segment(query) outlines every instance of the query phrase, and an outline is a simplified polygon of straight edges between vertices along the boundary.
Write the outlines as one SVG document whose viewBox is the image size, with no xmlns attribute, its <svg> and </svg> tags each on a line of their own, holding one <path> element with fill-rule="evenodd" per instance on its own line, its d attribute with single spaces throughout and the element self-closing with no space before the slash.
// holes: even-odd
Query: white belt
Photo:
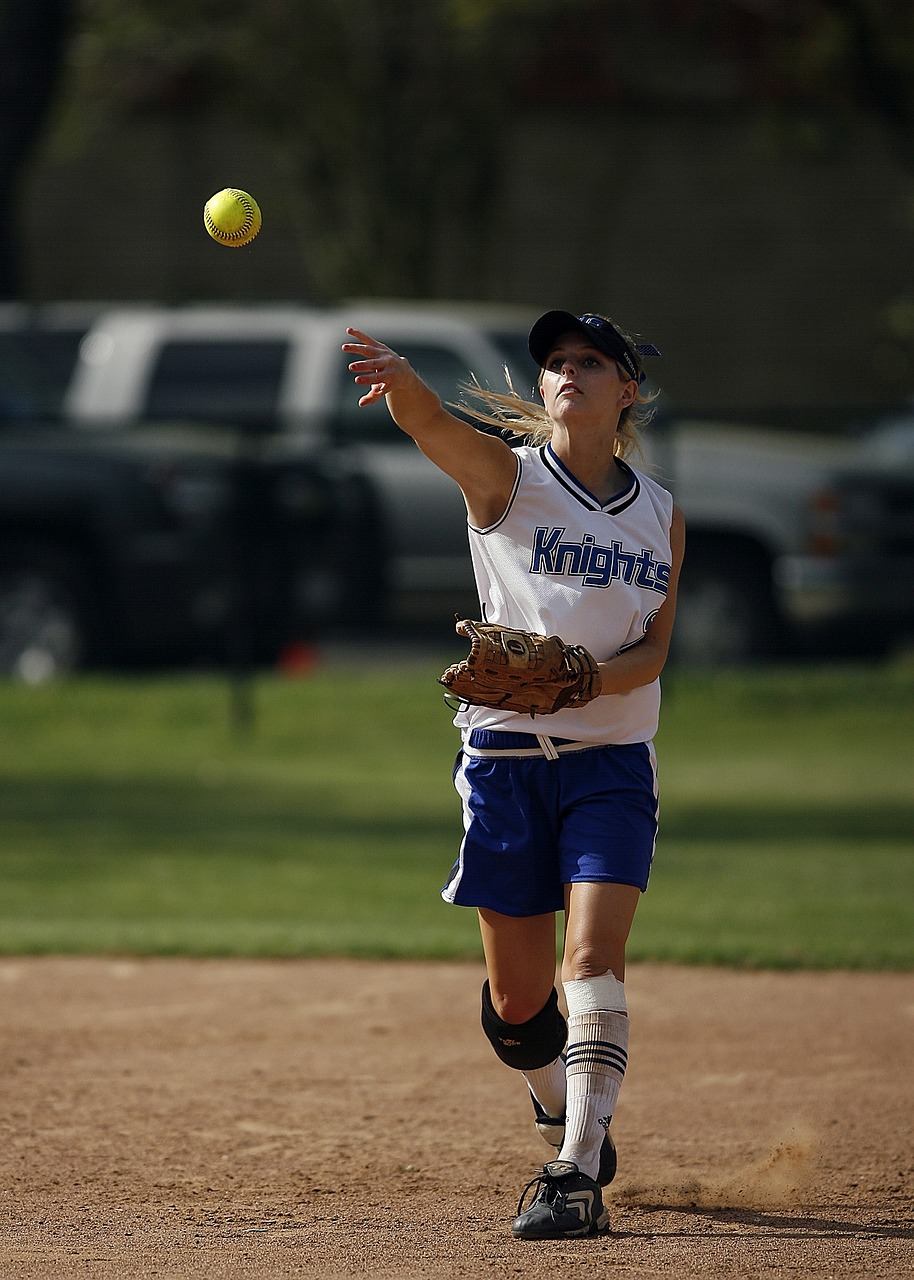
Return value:
<svg viewBox="0 0 914 1280">
<path fill-rule="evenodd" d="M 522 748 L 482 748 L 472 747 L 465 741 L 462 748 L 464 754 L 472 758 L 517 758 L 545 756 L 548 760 L 557 760 L 561 754 L 597 749 L 608 744 L 598 743 L 570 742 L 555 744 L 548 735 L 535 734 L 538 747 Z"/>
</svg>

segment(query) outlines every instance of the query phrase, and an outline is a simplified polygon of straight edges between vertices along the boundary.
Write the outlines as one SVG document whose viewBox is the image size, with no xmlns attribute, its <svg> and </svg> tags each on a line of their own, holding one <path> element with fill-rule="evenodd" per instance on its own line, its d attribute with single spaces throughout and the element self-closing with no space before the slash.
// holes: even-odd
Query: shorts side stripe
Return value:
<svg viewBox="0 0 914 1280">
<path fill-rule="evenodd" d="M 457 860 L 453 867 L 447 882 L 441 891 L 442 900 L 454 905 L 463 875 L 465 842 L 471 819 L 469 804 L 471 789 L 465 775 L 465 757 L 461 754 L 458 758 L 454 773 L 454 785 L 461 802 L 464 838 L 461 842 Z"/>
</svg>

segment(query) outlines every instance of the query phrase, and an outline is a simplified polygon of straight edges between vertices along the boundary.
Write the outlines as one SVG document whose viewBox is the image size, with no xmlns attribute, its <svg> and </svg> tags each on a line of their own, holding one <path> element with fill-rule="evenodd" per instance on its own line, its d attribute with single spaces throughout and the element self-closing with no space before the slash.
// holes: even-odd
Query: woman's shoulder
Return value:
<svg viewBox="0 0 914 1280">
<path fill-rule="evenodd" d="M 635 465 L 631 460 L 625 459 L 624 466 L 649 490 L 670 494 L 662 480 L 654 471 L 646 461 L 639 465 Z"/>
<path fill-rule="evenodd" d="M 627 462 L 626 466 L 635 478 L 640 492 L 656 507 L 662 511 L 668 521 L 672 518 L 674 502 L 672 494 L 649 470 L 636 467 Z"/>
</svg>

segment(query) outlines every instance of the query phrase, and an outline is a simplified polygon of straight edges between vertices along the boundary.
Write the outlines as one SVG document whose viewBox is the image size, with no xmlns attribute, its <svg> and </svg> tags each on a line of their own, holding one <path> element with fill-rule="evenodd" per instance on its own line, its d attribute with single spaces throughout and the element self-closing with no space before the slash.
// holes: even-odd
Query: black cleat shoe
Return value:
<svg viewBox="0 0 914 1280">
<path fill-rule="evenodd" d="M 550 1117 L 532 1093 L 531 1098 L 535 1114 L 535 1126 L 541 1137 L 558 1151 L 564 1143 L 565 1117 Z M 600 1148 L 597 1181 L 601 1187 L 609 1185 L 614 1179 L 617 1169 L 617 1152 L 608 1127 Z"/>
<path fill-rule="evenodd" d="M 512 1227 L 512 1236 L 522 1239 L 566 1239 L 601 1234 L 609 1229 L 609 1215 L 603 1203 L 601 1191 L 597 1182 L 579 1172 L 576 1164 L 569 1161 L 554 1160 L 546 1164 L 539 1174 L 522 1192 L 518 1206 L 518 1215 Z M 523 1209 L 524 1201 L 531 1189 L 535 1192 L 528 1208 Z"/>
</svg>

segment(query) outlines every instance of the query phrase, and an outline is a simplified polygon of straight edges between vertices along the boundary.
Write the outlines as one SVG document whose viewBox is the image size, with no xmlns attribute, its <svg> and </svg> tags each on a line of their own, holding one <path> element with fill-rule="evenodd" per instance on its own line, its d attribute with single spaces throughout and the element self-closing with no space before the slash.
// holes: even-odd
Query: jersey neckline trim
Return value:
<svg viewBox="0 0 914 1280">
<path fill-rule="evenodd" d="M 601 503 L 597 497 L 578 481 L 552 450 L 551 442 L 541 446 L 540 454 L 544 464 L 566 490 L 588 509 L 602 512 L 608 515 L 616 515 L 627 509 L 639 496 L 641 488 L 640 481 L 636 472 L 620 458 L 616 458 L 616 463 L 627 478 L 627 483 L 621 492 L 616 494 L 605 504 Z"/>
</svg>

